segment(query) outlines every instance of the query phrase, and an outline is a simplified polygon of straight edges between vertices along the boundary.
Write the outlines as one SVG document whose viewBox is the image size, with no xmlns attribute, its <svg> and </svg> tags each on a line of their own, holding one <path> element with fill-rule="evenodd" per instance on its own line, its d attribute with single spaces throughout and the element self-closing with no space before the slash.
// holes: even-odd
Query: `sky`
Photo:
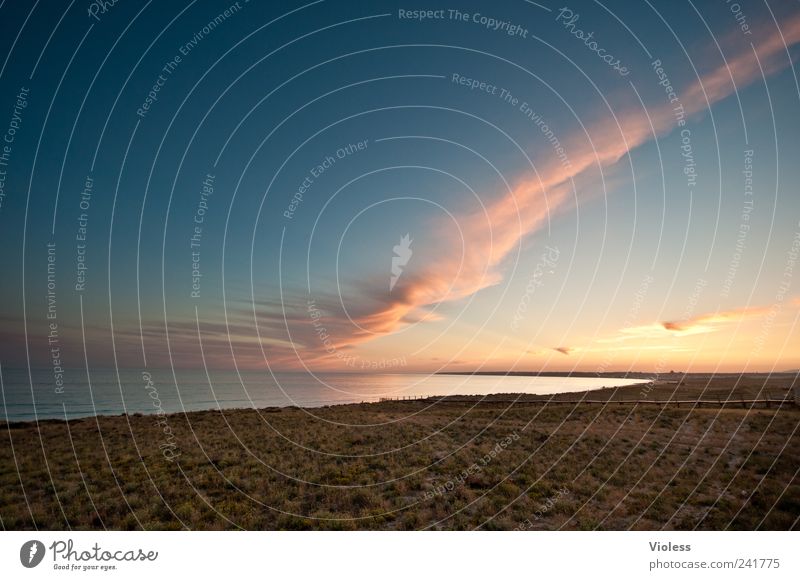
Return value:
<svg viewBox="0 0 800 580">
<path fill-rule="evenodd" d="M 0 130 L 0 242 L 4 264 L 0 287 L 0 366 L 11 367 L 233 368 L 246 370 L 363 372 L 513 371 L 782 371 L 800 368 L 800 271 L 800 175 L 799 5 L 788 2 L 494 2 L 241 2 L 199 0 L 179 3 L 119 2 L 102 10 L 91 2 L 7 3 L 1 7 Z"/>
</svg>

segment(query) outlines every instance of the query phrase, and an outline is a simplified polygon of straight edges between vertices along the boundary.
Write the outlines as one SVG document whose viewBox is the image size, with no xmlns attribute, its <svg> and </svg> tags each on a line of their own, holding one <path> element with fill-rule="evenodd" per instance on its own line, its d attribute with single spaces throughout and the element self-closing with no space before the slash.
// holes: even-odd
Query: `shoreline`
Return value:
<svg viewBox="0 0 800 580">
<path fill-rule="evenodd" d="M 62 424 L 95 419 L 105 419 L 164 416 L 168 419 L 205 413 L 233 413 L 240 412 L 279 413 L 283 411 L 298 410 L 310 413 L 324 409 L 361 408 L 365 405 L 379 405 L 385 403 L 428 405 L 463 403 L 478 405 L 549 403 L 597 404 L 603 402 L 632 405 L 639 403 L 668 404 L 671 397 L 677 405 L 696 403 L 701 405 L 738 404 L 763 398 L 772 403 L 793 403 L 792 388 L 800 388 L 800 376 L 794 373 L 710 374 L 698 373 L 682 374 L 676 373 L 667 379 L 652 380 L 642 377 L 642 382 L 623 386 L 596 387 L 592 389 L 549 394 L 539 394 L 512 392 L 481 395 L 469 394 L 434 395 L 387 398 L 371 401 L 333 403 L 313 406 L 287 405 L 283 406 L 210 408 L 161 413 L 157 411 L 107 414 L 91 414 L 73 417 L 12 420 L 0 419 L 0 427 L 34 425 L 48 423 Z M 591 378 L 640 378 L 631 376 L 624 377 L 619 373 L 605 373 L 600 376 L 593 374 Z M 575 374 L 537 374 L 508 375 L 513 376 L 556 376 L 584 378 Z M 503 376 L 509 373 L 484 372 L 480 375 Z M 477 373 L 436 373 L 441 374 L 472 375 Z M 751 384 L 759 378 L 763 383 Z"/>
</svg>

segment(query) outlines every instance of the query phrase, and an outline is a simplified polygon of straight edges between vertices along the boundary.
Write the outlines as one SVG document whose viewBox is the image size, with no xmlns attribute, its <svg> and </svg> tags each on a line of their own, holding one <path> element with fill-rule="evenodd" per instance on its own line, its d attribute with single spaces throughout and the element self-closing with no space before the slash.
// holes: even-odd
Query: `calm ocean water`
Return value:
<svg viewBox="0 0 800 580">
<path fill-rule="evenodd" d="M 54 418 L 69 418 L 127 413 L 156 413 L 159 407 L 166 412 L 239 408 L 257 408 L 294 405 L 308 407 L 377 400 L 383 397 L 446 395 L 482 395 L 500 393 L 521 393 L 544 394 L 584 391 L 609 386 L 634 384 L 641 381 L 627 379 L 552 377 L 469 376 L 413 374 L 332 374 L 283 373 L 243 372 L 240 377 L 235 371 L 212 371 L 208 377 L 204 371 L 177 370 L 174 376 L 170 370 L 135 371 L 93 370 L 87 380 L 86 370 L 67 370 L 64 377 L 63 392 L 59 393 L 51 370 L 33 370 L 30 380 L 26 370 L 3 369 L 0 420 L 13 421 Z"/>
</svg>

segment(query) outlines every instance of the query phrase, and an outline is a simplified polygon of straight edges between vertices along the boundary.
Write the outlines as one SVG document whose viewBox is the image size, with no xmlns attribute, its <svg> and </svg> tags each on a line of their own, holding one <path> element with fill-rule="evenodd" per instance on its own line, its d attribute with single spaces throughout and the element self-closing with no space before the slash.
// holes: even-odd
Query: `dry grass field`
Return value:
<svg viewBox="0 0 800 580">
<path fill-rule="evenodd" d="M 800 513 L 800 408 L 790 403 L 769 408 L 665 406 L 627 403 L 642 387 L 605 390 L 610 404 L 543 404 L 465 401 L 433 404 L 423 401 L 347 405 L 307 410 L 297 408 L 198 412 L 168 416 L 165 423 L 154 416 L 122 416 L 33 423 L 0 424 L 0 523 L 3 529 L 365 529 L 388 530 L 443 529 L 531 530 L 542 529 L 798 529 Z M 742 396 L 760 391 L 740 380 L 740 384 L 715 383 L 716 394 Z M 649 397 L 668 398 L 677 385 L 666 383 L 647 393 Z M 697 396 L 703 380 L 683 382 L 684 396 Z M 787 394 L 790 384 L 776 380 L 769 384 L 770 392 Z"/>
</svg>

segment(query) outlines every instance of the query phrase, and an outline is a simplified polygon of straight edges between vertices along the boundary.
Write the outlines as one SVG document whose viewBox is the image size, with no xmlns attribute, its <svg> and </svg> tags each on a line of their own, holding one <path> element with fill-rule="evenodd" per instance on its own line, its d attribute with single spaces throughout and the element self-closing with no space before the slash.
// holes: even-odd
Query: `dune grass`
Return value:
<svg viewBox="0 0 800 580">
<path fill-rule="evenodd" d="M 420 401 L 335 406 L 314 410 L 288 409 L 210 411 L 168 416 L 169 433 L 155 416 L 124 416 L 32 423 L 0 424 L 0 522 L 4 529 L 367 529 L 374 530 L 451 529 L 525 530 L 548 529 L 797 529 L 800 514 L 799 439 L 800 411 L 794 404 L 766 409 L 657 407 L 626 404 L 562 406 L 453 403 L 432 406 Z"/>
</svg>

